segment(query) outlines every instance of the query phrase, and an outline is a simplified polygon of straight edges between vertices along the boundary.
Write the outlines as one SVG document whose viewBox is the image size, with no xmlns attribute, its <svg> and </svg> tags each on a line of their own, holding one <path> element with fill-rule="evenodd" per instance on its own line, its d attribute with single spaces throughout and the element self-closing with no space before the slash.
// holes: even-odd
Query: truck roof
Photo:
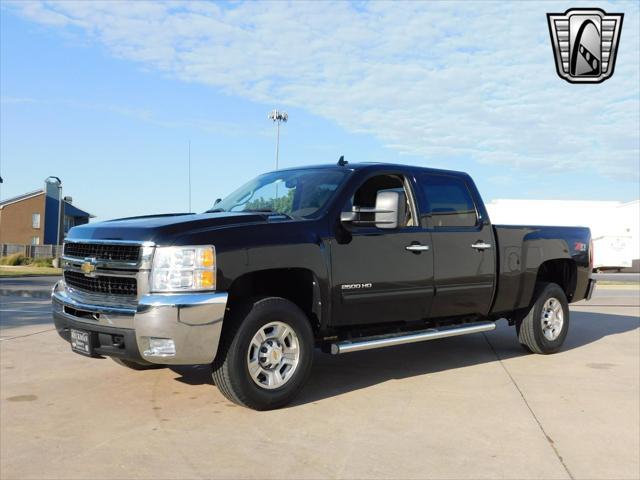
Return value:
<svg viewBox="0 0 640 480">
<path fill-rule="evenodd" d="M 374 170 L 390 170 L 397 169 L 428 173 L 440 173 L 457 175 L 468 176 L 466 172 L 425 167 L 411 165 L 382 162 L 360 162 L 356 163 L 349 163 L 343 166 L 335 164 L 318 164 L 284 168 L 279 170 L 325 169 L 340 170 L 344 169 L 353 171 Z"/>
</svg>

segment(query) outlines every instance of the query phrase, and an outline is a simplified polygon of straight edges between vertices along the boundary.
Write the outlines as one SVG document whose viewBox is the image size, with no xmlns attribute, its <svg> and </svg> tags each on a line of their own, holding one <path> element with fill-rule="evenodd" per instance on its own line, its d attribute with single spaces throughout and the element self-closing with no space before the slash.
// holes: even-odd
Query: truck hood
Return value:
<svg viewBox="0 0 640 480">
<path fill-rule="evenodd" d="M 193 232 L 216 230 L 231 226 L 269 222 L 268 215 L 259 213 L 225 212 L 218 213 L 190 214 L 171 214 L 125 218 L 83 225 L 72 228 L 67 236 L 68 240 L 115 240 L 150 241 L 160 244 L 171 244 L 176 237 Z"/>
</svg>

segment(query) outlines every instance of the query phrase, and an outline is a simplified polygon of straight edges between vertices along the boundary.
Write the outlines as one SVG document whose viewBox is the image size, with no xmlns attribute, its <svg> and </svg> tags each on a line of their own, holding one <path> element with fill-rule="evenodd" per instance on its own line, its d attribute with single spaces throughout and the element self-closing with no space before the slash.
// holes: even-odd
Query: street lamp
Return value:
<svg viewBox="0 0 640 480">
<path fill-rule="evenodd" d="M 268 114 L 268 119 L 272 120 L 272 121 L 277 123 L 277 131 L 276 152 L 276 156 L 275 169 L 278 170 L 279 156 L 279 137 L 280 125 L 283 121 L 285 124 L 288 120 L 288 116 L 287 112 L 281 111 L 275 109 Z"/>
<path fill-rule="evenodd" d="M 59 204 L 58 213 L 57 235 L 56 240 L 56 245 L 60 245 L 62 242 L 61 234 L 62 212 L 62 204 L 63 200 L 62 195 L 62 182 L 59 177 L 55 176 L 50 176 L 45 179 L 45 183 L 56 183 L 58 187 Z"/>
</svg>

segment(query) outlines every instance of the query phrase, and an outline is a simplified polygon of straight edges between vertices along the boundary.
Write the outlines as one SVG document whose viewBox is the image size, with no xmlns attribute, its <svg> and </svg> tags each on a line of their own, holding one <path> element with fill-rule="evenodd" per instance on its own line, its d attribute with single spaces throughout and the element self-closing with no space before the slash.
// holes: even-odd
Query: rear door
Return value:
<svg viewBox="0 0 640 480">
<path fill-rule="evenodd" d="M 369 324 L 384 322 L 413 321 L 427 318 L 433 294 L 433 259 L 431 247 L 431 233 L 420 225 L 413 189 L 408 180 L 401 172 L 374 175 L 366 179 L 355 188 L 342 210 L 350 212 L 352 206 L 370 208 L 374 206 L 377 193 L 382 190 L 403 189 L 406 195 L 408 216 L 405 222 L 394 229 L 382 229 L 374 226 L 354 225 L 339 226 L 341 230 L 331 242 L 331 259 L 333 294 L 333 318 L 336 325 Z"/>
<path fill-rule="evenodd" d="M 427 213 L 421 217 L 422 224 L 431 232 L 434 258 L 434 275 L 435 293 L 430 314 L 431 318 L 467 315 L 485 315 L 489 312 L 493 293 L 496 269 L 495 248 L 492 228 L 487 218 L 483 218 L 476 204 L 473 193 L 475 190 L 465 176 L 429 173 L 418 176 L 421 210 Z"/>
</svg>

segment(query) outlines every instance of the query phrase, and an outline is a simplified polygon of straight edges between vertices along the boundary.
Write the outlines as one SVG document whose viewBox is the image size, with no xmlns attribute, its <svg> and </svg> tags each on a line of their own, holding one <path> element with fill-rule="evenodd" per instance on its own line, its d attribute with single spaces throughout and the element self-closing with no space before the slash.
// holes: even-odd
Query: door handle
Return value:
<svg viewBox="0 0 640 480">
<path fill-rule="evenodd" d="M 472 248 L 479 250 L 483 250 L 491 248 L 491 244 L 480 241 L 477 242 L 471 245 Z"/>
<path fill-rule="evenodd" d="M 405 249 L 409 251 L 416 252 L 428 251 L 431 248 L 427 245 L 416 244 L 413 244 L 405 246 Z"/>
</svg>

